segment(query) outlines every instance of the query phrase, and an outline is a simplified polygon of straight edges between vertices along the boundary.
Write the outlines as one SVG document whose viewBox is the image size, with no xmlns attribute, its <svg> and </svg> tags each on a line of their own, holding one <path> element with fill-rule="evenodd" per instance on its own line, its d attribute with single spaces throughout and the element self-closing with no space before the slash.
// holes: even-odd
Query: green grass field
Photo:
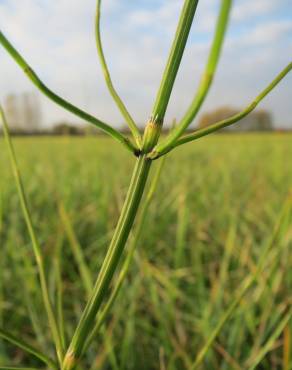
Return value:
<svg viewBox="0 0 292 370">
<path fill-rule="evenodd" d="M 138 242 L 136 254 L 127 278 L 104 327 L 79 369 L 147 370 L 156 369 L 165 370 L 192 369 L 199 352 L 246 282 L 253 281 L 205 355 L 199 369 L 216 370 L 243 369 L 292 370 L 292 332 L 291 313 L 292 291 L 292 194 L 292 136 L 287 134 L 244 134 L 238 135 L 216 135 L 188 145 L 167 157 L 158 188 L 151 204 Z M 65 317 L 65 334 L 70 338 L 83 308 L 88 291 L 80 278 L 78 265 L 74 256 L 74 246 L 80 244 L 90 271 L 90 280 L 96 277 L 123 202 L 134 160 L 126 151 L 121 151 L 110 139 L 102 138 L 43 137 L 39 138 L 15 138 L 14 143 L 37 233 L 44 252 L 51 295 L 60 318 Z M 24 222 L 5 144 L 2 138 L 0 144 L 0 326 L 20 338 L 47 352 L 51 342 L 41 298 L 30 240 Z M 0 341 L 0 364 L 23 365 L 41 367 L 40 363 L 4 341 Z M 58 277 L 60 268 L 64 283 L 60 289 Z M 262 271 L 257 270 L 262 255 Z"/>
</svg>

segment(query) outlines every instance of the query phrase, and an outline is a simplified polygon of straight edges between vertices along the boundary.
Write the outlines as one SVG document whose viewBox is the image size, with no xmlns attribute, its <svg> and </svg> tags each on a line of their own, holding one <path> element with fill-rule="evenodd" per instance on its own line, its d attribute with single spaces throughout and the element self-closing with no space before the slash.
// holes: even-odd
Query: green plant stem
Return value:
<svg viewBox="0 0 292 370">
<path fill-rule="evenodd" d="M 142 144 L 141 140 L 141 136 L 138 128 L 136 124 L 119 95 L 118 94 L 113 85 L 109 70 L 106 61 L 102 45 L 100 28 L 101 8 L 101 0 L 97 0 L 96 12 L 95 23 L 95 30 L 96 42 L 97 50 L 102 69 L 104 77 L 110 93 L 117 105 L 120 111 L 127 123 L 132 133 L 138 147 L 140 149 Z"/>
<path fill-rule="evenodd" d="M 40 245 L 35 233 L 30 212 L 18 166 L 12 142 L 10 136 L 4 112 L 0 105 L 0 114 L 3 125 L 3 130 L 9 153 L 11 163 L 19 197 L 24 218 L 31 240 L 38 269 L 43 300 L 49 323 L 50 328 L 55 345 L 58 358 L 61 363 L 63 356 L 63 352 L 62 341 L 50 299 L 49 294 L 45 273 L 44 263 Z"/>
<path fill-rule="evenodd" d="M 166 138 L 160 142 L 154 150 L 158 153 L 162 153 L 167 152 L 169 147 L 171 147 L 191 123 L 197 114 L 204 101 L 211 86 L 221 52 L 229 18 L 232 2 L 232 0 L 221 0 L 221 6 L 216 26 L 214 37 L 205 70 L 201 79 L 198 90 L 189 108 L 179 124 L 174 128 Z"/>
<path fill-rule="evenodd" d="M 231 117 L 221 121 L 215 123 L 205 128 L 199 129 L 192 133 L 184 136 L 176 142 L 167 148 L 168 152 L 176 147 L 191 141 L 193 141 L 210 134 L 218 130 L 231 125 L 239 121 L 246 116 L 257 107 L 257 106 L 264 97 L 275 88 L 280 81 L 291 71 L 292 67 L 292 63 L 291 61 L 276 77 L 256 98 L 243 110 L 239 113 Z M 149 158 L 153 159 L 157 158 L 161 155 L 165 154 L 165 152 L 162 154 L 157 153 L 154 147 L 153 152 L 149 154 Z"/>
<path fill-rule="evenodd" d="M 174 39 L 167 62 L 162 79 L 153 108 L 152 115 L 153 118 L 158 121 L 163 121 L 167 107 L 176 77 L 181 61 L 192 23 L 194 18 L 198 2 L 198 0 L 185 0 Z"/>
<path fill-rule="evenodd" d="M 112 292 L 110 296 L 102 310 L 98 316 L 94 328 L 89 336 L 86 341 L 85 350 L 87 350 L 89 346 L 98 333 L 108 314 L 112 307 L 120 291 L 122 285 L 126 277 L 138 243 L 142 231 L 149 207 L 155 192 L 157 188 L 162 169 L 164 165 L 166 157 L 166 155 L 160 162 L 156 172 L 150 186 L 149 190 L 141 207 L 139 219 L 135 233 L 130 243 L 128 253 L 120 272 Z"/>
<path fill-rule="evenodd" d="M 36 87 L 45 95 L 50 99 L 68 111 L 85 120 L 86 121 L 91 123 L 103 131 L 108 134 L 121 143 L 129 150 L 134 153 L 136 153 L 138 148 L 133 145 L 129 139 L 124 136 L 118 131 L 113 128 L 95 117 L 80 109 L 56 94 L 52 91 L 44 84 L 33 70 L 19 53 L 4 35 L 0 30 L 0 42 L 2 45 L 11 56 L 14 60 L 22 69 L 27 76 Z"/>
<path fill-rule="evenodd" d="M 92 297 L 87 304 L 74 334 L 72 340 L 65 357 L 62 370 L 72 370 L 76 366 L 76 362 L 83 353 L 85 342 L 91 331 L 91 327 L 105 295 L 107 292 L 134 221 L 143 192 L 149 172 L 151 161 L 147 158 L 145 154 L 141 154 L 137 161 L 123 209 L 108 251 L 103 263 L 93 291 Z M 165 113 L 173 86 L 181 60 L 187 39 L 196 9 L 198 0 L 185 0 L 175 37 L 167 64 L 152 112 L 153 119 L 147 124 L 144 132 L 143 141 L 142 152 L 145 153 L 156 145 L 159 137 Z"/>
<path fill-rule="evenodd" d="M 135 218 L 144 190 L 151 165 L 151 161 L 147 159 L 144 154 L 137 159 L 126 199 L 116 228 L 93 290 L 93 293 L 84 310 L 65 357 L 62 369 L 67 370 L 74 369 L 78 360 L 83 353 L 85 342 L 91 331 L 97 313 L 105 296 L 108 292 L 109 286 L 115 271 L 117 267 Z"/>
<path fill-rule="evenodd" d="M 150 152 L 157 143 L 161 132 L 164 118 L 177 73 L 179 68 L 190 30 L 194 17 L 198 2 L 198 0 L 185 0 L 180 17 L 173 43 L 170 52 L 160 85 L 152 111 L 151 116 L 145 128 L 143 137 L 142 152 L 146 153 Z"/>
<path fill-rule="evenodd" d="M 175 80 L 181 61 L 190 30 L 198 3 L 198 0 L 185 0 L 179 21 L 175 36 L 164 72 L 160 86 L 153 109 L 152 113 L 152 117 L 159 121 L 163 121 Z"/>
<path fill-rule="evenodd" d="M 49 358 L 44 354 L 30 345 L 10 334 L 2 329 L 0 329 L 0 338 L 1 338 L 15 345 L 26 352 L 31 354 L 35 357 L 42 361 L 44 364 L 48 365 L 51 369 L 55 369 L 57 370 L 57 366 L 54 362 L 54 361 Z"/>
</svg>

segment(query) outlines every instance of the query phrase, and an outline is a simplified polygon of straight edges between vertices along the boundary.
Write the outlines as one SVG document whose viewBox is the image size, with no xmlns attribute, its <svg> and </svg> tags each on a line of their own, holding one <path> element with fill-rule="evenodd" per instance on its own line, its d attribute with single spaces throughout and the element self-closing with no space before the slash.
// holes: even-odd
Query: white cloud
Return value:
<svg viewBox="0 0 292 370">
<path fill-rule="evenodd" d="M 0 21 L 3 31 L 23 54 L 48 85 L 60 94 L 96 114 L 103 119 L 117 124 L 122 122 L 122 118 L 112 102 L 104 84 L 96 53 L 93 29 L 95 0 L 61 0 L 57 1 L 39 0 L 22 0 L 22 7 L 19 6 L 19 0 L 0 2 Z M 148 117 L 163 70 L 182 4 L 182 0 L 157 0 L 155 7 L 150 7 L 147 3 L 143 6 L 128 0 L 103 0 L 102 31 L 105 52 L 116 87 L 139 122 L 144 122 Z M 291 21 L 274 16 L 286 0 L 237 0 L 235 6 L 229 29 L 228 36 L 214 86 L 204 109 L 228 103 L 239 105 L 255 95 L 259 87 L 263 87 L 285 63 L 289 61 L 291 46 L 287 35 L 291 29 Z M 199 4 L 191 39 L 186 52 L 169 107 L 168 118 L 181 116 L 192 98 L 207 56 L 211 33 L 214 28 L 219 1 L 205 0 Z M 0 93 L 2 97 L 12 91 L 32 90 L 33 88 L 10 58 L 0 48 Z M 276 95 L 282 97 L 269 102 L 270 108 L 274 110 L 278 121 L 290 123 L 291 107 L 284 106 L 287 90 L 292 94 L 291 87 L 282 88 L 278 87 Z M 43 98 L 44 113 L 48 122 L 66 118 L 77 120 L 62 110 Z M 238 24 L 243 25 L 253 17 L 255 21 L 243 30 L 238 28 Z M 264 14 L 270 17 L 257 21 L 257 17 Z"/>
<path fill-rule="evenodd" d="M 246 1 L 236 2 L 236 3 L 233 9 L 232 14 L 234 20 L 239 21 L 243 21 L 251 18 L 252 17 L 263 16 L 261 15 L 267 14 L 271 12 L 278 7 L 277 1 L 271 0 L 244 0 Z"/>
</svg>

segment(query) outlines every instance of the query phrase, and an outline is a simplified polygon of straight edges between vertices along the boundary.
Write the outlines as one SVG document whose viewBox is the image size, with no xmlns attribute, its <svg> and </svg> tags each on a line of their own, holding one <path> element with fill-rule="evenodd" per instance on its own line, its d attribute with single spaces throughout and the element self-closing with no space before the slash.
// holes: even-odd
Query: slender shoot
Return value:
<svg viewBox="0 0 292 370">
<path fill-rule="evenodd" d="M 146 153 L 152 150 L 152 149 L 156 144 L 159 138 L 164 118 L 171 94 L 184 51 L 196 10 L 198 2 L 198 0 L 185 0 L 180 17 L 174 40 L 170 52 L 168 59 L 154 105 L 151 117 L 145 128 L 143 139 L 143 152 Z"/>
<path fill-rule="evenodd" d="M 36 87 L 45 95 L 57 104 L 61 106 L 68 111 L 74 114 L 84 120 L 91 123 L 121 143 L 129 150 L 134 153 L 137 153 L 137 148 L 124 136 L 118 131 L 113 128 L 107 124 L 75 106 L 58 95 L 51 90 L 44 84 L 33 70 L 19 53 L 8 40 L 0 30 L 0 43 L 6 50 L 14 60 L 22 69 L 27 76 Z"/>
<path fill-rule="evenodd" d="M 169 147 L 171 147 L 191 123 L 195 117 L 203 103 L 211 86 L 218 63 L 221 52 L 229 18 L 232 2 L 232 0 L 221 0 L 221 6 L 217 22 L 213 41 L 205 70 L 201 79 L 198 90 L 189 108 L 179 124 L 172 130 L 167 138 L 157 145 L 156 152 L 160 153 L 167 152 Z"/>
<path fill-rule="evenodd" d="M 107 64 L 104 53 L 102 45 L 100 28 L 101 8 L 101 0 L 97 0 L 96 12 L 95 23 L 95 30 L 96 42 L 97 50 L 102 69 L 105 80 L 109 91 L 111 95 L 128 125 L 132 133 L 138 148 L 141 148 L 141 136 L 138 128 L 136 124 L 119 95 L 114 87 Z"/>
<path fill-rule="evenodd" d="M 53 360 L 49 358 L 44 354 L 42 353 L 37 349 L 36 349 L 29 344 L 25 342 L 10 334 L 2 329 L 0 329 L 0 338 L 1 338 L 16 346 L 26 352 L 32 355 L 37 358 L 45 364 L 51 368 L 57 370 L 57 366 Z"/>
<path fill-rule="evenodd" d="M 191 141 L 193 141 L 210 134 L 225 127 L 229 126 L 241 120 L 242 119 L 255 109 L 262 99 L 264 99 L 292 69 L 292 63 L 291 61 L 276 77 L 256 98 L 243 110 L 239 113 L 231 117 L 221 121 L 215 123 L 205 128 L 199 129 L 192 133 L 184 136 L 167 148 L 167 151 L 169 151 L 176 147 Z M 159 153 L 154 150 L 152 153 L 149 154 L 149 157 L 153 159 L 157 158 L 164 153 Z"/>
</svg>

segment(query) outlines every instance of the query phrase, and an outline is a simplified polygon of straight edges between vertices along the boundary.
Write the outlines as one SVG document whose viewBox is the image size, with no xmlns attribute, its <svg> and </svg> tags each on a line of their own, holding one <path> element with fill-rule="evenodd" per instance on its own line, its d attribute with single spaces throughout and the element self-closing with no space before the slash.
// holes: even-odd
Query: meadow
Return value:
<svg viewBox="0 0 292 370">
<path fill-rule="evenodd" d="M 133 231 L 128 244 L 134 241 L 137 245 L 135 256 L 121 290 L 106 322 L 79 369 L 162 369 L 192 369 L 199 352 L 236 297 L 243 284 L 250 278 L 251 283 L 205 355 L 199 369 L 279 369 L 288 370 L 292 368 L 291 339 L 292 262 L 291 257 L 292 221 L 292 137 L 288 134 L 228 134 L 211 136 L 167 155 L 158 185 L 137 239 Z M 67 338 L 71 337 L 107 248 L 124 199 L 134 161 L 125 151 L 120 152 L 117 144 L 104 137 L 33 137 L 13 139 L 37 234 L 43 250 L 51 297 Z M 48 353 L 51 343 L 38 282 L 38 278 L 30 241 L 23 219 L 9 161 L 7 149 L 2 138 L 0 142 L 0 241 L 1 247 L 0 270 L 0 327 Z M 40 363 L 5 341 L 0 341 L 0 363 L 11 363 L 39 367 Z M 261 272 L 257 274 L 257 267 L 264 252 L 264 259 Z M 76 250 L 83 253 L 80 261 Z"/>
</svg>

